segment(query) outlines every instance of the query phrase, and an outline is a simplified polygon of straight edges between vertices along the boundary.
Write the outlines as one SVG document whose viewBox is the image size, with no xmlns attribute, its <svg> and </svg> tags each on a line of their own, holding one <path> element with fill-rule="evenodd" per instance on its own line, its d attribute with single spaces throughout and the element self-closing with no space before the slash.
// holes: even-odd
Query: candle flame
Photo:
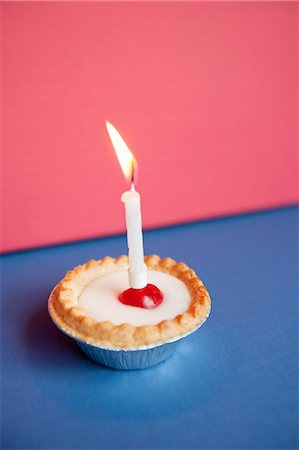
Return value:
<svg viewBox="0 0 299 450">
<path fill-rule="evenodd" d="M 134 173 L 136 166 L 136 159 L 116 128 L 107 120 L 105 122 L 108 133 L 115 151 L 122 170 L 124 175 L 129 182 L 130 180 L 133 186 L 134 180 Z"/>
</svg>

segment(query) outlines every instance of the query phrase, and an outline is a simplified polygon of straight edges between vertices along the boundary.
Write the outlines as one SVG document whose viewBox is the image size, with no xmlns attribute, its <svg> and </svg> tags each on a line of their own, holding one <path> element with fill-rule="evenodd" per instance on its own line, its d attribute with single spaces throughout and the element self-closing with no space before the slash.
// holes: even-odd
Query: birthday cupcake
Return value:
<svg viewBox="0 0 299 450">
<path fill-rule="evenodd" d="M 202 282 L 186 264 L 176 262 L 169 258 L 161 259 L 154 255 L 144 258 L 140 199 L 140 195 L 135 189 L 136 160 L 117 130 L 110 123 L 106 122 L 107 129 L 124 174 L 131 183 L 131 189 L 123 193 L 122 198 L 125 209 L 129 255 L 116 258 L 106 257 L 99 261 L 93 260 L 68 272 L 51 294 L 49 301 L 49 312 L 56 325 L 64 332 L 76 340 L 80 347 L 94 360 L 110 367 L 122 369 L 144 368 L 165 360 L 174 350 L 177 342 L 200 327 L 209 315 L 210 307 L 210 297 Z"/>
<path fill-rule="evenodd" d="M 196 330 L 204 323 L 210 312 L 210 298 L 207 290 L 194 271 L 182 262 L 178 263 L 169 258 L 161 259 L 155 255 L 145 257 L 149 285 L 155 286 L 162 293 L 162 300 L 155 306 L 149 293 L 148 304 L 142 305 L 129 305 L 120 300 L 121 295 L 129 289 L 128 277 L 129 261 L 128 256 L 122 256 L 116 259 L 107 257 L 99 261 L 93 260 L 68 272 L 52 292 L 48 304 L 50 315 L 59 329 L 74 339 L 79 345 L 93 360 L 113 368 L 124 369 L 144 368 L 158 363 L 166 359 L 172 354 L 180 340 Z"/>
</svg>

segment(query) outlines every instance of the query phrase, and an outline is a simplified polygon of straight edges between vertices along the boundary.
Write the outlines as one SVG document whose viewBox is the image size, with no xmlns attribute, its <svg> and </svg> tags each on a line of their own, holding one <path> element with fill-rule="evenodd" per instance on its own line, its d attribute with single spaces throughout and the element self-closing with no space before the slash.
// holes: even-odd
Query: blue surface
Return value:
<svg viewBox="0 0 299 450">
<path fill-rule="evenodd" d="M 175 355 L 159 366 L 142 371 L 120 372 L 102 367 L 88 360 L 72 341 L 57 330 L 48 317 L 46 305 L 50 290 L 68 269 L 91 258 L 100 258 L 108 254 L 115 256 L 127 252 L 124 236 L 3 256 L 2 335 L 2 448 L 17 449 L 93 449 L 204 449 L 258 449 L 297 449 L 297 386 L 296 382 L 297 338 L 296 234 L 298 225 L 298 209 L 290 209 L 193 224 L 145 233 L 146 254 L 155 253 L 184 261 L 196 270 L 209 289 L 212 299 L 212 313 L 206 324 L 197 332 L 185 340 Z"/>
</svg>

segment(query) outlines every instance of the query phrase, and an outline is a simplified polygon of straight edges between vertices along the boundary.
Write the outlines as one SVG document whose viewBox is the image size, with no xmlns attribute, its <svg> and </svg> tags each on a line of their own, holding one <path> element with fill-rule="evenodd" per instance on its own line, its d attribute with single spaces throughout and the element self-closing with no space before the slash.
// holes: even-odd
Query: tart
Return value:
<svg viewBox="0 0 299 450">
<path fill-rule="evenodd" d="M 145 310 L 131 306 L 124 305 L 116 298 L 126 286 L 129 261 L 127 256 L 121 256 L 117 258 L 107 257 L 98 261 L 92 260 L 69 271 L 53 290 L 48 303 L 49 312 L 55 324 L 63 331 L 78 341 L 97 347 L 113 350 L 134 350 L 142 348 L 150 348 L 175 341 L 199 328 L 209 315 L 211 302 L 208 292 L 199 277 L 185 263 L 177 262 L 170 258 L 160 259 L 158 255 L 145 256 L 145 261 L 148 271 L 149 282 L 157 284 L 164 294 L 164 300 L 155 310 Z"/>
</svg>

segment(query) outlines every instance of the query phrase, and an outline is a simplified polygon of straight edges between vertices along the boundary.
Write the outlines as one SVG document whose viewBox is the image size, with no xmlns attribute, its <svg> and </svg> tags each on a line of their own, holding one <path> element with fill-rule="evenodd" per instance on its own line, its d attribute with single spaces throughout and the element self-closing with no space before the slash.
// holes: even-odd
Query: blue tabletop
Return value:
<svg viewBox="0 0 299 450">
<path fill-rule="evenodd" d="M 106 255 L 117 256 L 126 252 L 125 236 L 121 236 L 8 255 L 2 257 L 2 449 L 216 449 L 297 449 L 297 383 L 296 368 L 297 354 L 296 331 L 297 285 L 296 235 L 298 224 L 298 208 L 282 210 L 205 222 L 145 232 L 145 249 L 147 254 L 155 253 L 184 261 L 194 269 L 207 285 L 212 298 L 212 313 L 203 327 L 182 342 L 177 352 L 168 361 L 149 369 L 137 371 L 117 371 L 103 367 L 89 360 L 74 343 L 55 328 L 47 314 L 47 298 L 52 288 L 67 270 L 92 258 L 100 259 Z"/>
</svg>

